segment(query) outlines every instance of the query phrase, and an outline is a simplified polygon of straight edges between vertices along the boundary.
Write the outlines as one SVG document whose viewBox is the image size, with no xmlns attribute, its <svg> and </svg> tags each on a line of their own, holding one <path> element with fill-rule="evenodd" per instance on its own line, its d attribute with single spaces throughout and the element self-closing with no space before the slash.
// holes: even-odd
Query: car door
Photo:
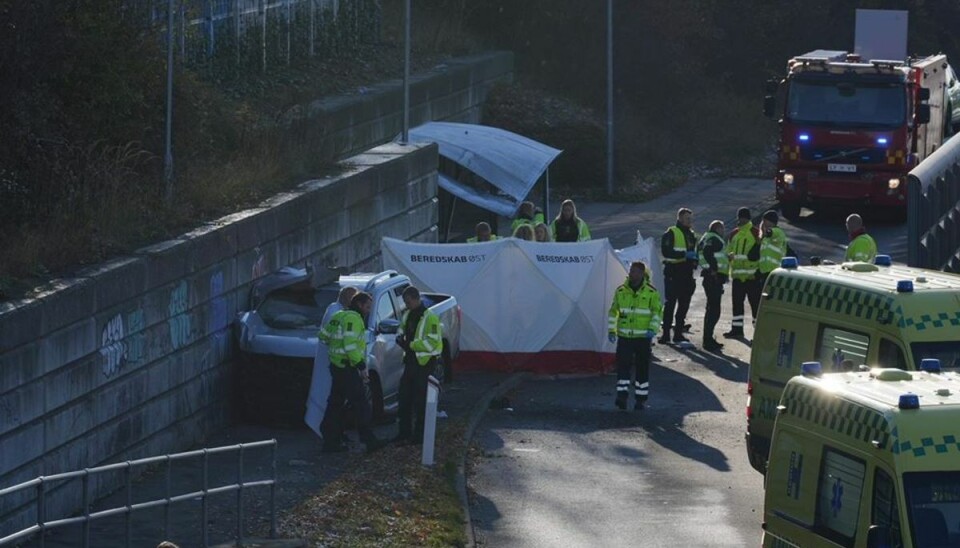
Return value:
<svg viewBox="0 0 960 548">
<path fill-rule="evenodd" d="M 372 353 L 383 392 L 385 406 L 389 407 L 396 402 L 399 384 L 403 369 L 403 351 L 396 343 L 396 333 L 381 333 L 379 329 L 380 323 L 385 320 L 399 320 L 393 296 L 389 290 L 379 293 L 375 301 L 369 328 L 373 338 Z"/>
</svg>

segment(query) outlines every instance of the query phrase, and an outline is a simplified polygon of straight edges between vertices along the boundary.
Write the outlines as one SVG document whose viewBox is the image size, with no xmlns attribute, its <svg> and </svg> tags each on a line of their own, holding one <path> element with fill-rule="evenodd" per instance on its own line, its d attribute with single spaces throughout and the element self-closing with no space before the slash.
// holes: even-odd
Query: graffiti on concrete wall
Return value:
<svg viewBox="0 0 960 548">
<path fill-rule="evenodd" d="M 143 332 L 145 327 L 145 323 L 143 310 L 138 309 L 126 314 L 125 320 L 125 331 L 128 335 L 125 341 L 126 347 L 126 358 L 129 363 L 139 363 L 145 359 L 145 336 Z"/>
<path fill-rule="evenodd" d="M 209 286 L 211 299 L 210 304 L 210 311 L 208 323 L 208 333 L 215 333 L 228 325 L 227 310 L 227 304 L 226 300 L 223 296 L 224 290 L 224 276 L 222 271 L 217 271 L 210 277 Z"/>
<path fill-rule="evenodd" d="M 124 329 L 123 318 L 121 314 L 117 314 L 109 320 L 103 328 L 101 334 L 101 346 L 99 351 L 101 356 L 102 371 L 105 377 L 109 378 L 117 374 L 124 363 L 127 356 L 126 346 L 124 342 Z"/>
<path fill-rule="evenodd" d="M 186 281 L 181 281 L 170 293 L 168 308 L 168 323 L 170 335 L 170 341 L 174 350 L 178 349 L 188 343 L 191 335 L 191 317 L 186 313 L 189 305 L 189 299 L 188 286 Z"/>
</svg>

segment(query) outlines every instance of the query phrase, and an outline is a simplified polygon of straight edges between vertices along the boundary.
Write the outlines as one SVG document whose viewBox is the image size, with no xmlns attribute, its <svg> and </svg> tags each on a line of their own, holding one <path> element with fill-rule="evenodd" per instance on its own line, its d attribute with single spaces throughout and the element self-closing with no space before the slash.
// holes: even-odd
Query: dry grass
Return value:
<svg viewBox="0 0 960 548">
<path fill-rule="evenodd" d="M 356 459 L 356 467 L 322 489 L 280 520 L 281 537 L 306 539 L 312 546 L 463 546 L 466 540 L 463 527 L 464 516 L 455 487 L 456 462 L 460 459 L 465 424 L 462 419 L 441 424 L 437 445 L 436 464 L 432 469 L 420 466 L 420 450 L 418 446 L 390 446 L 375 454 Z"/>
</svg>

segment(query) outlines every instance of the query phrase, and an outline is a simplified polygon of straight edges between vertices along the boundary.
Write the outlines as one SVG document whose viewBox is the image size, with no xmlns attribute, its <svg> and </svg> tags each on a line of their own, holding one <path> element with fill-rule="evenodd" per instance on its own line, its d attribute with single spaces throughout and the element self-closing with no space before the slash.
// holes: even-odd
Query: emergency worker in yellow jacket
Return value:
<svg viewBox="0 0 960 548">
<path fill-rule="evenodd" d="M 768 275 L 775 269 L 779 267 L 783 258 L 787 255 L 788 247 L 787 237 L 784 231 L 778 227 L 779 216 L 776 211 L 769 210 L 763 214 L 760 229 L 761 236 L 760 245 L 759 278 L 758 285 L 762 288 Z"/>
<path fill-rule="evenodd" d="M 745 299 L 749 301 L 754 322 L 758 314 L 762 288 L 759 284 L 760 234 L 758 228 L 753 225 L 751 214 L 748 208 L 742 206 L 737 213 L 737 227 L 731 233 L 727 248 L 730 261 L 730 277 L 732 281 L 732 311 L 731 330 L 722 335 L 726 338 L 740 339 L 744 337 Z"/>
<path fill-rule="evenodd" d="M 366 363 L 366 328 L 365 319 L 372 309 L 373 299 L 368 293 L 359 292 L 351 299 L 350 307 L 336 312 L 319 333 L 319 338 L 327 345 L 332 385 L 321 429 L 324 439 L 323 452 L 344 452 L 348 448 L 342 443 L 344 403 L 348 402 L 356 415 L 357 430 L 368 451 L 373 451 L 382 445 L 371 430 L 371 410 L 367 400 L 364 384 L 367 378 Z"/>
<path fill-rule="evenodd" d="M 423 435 L 428 378 L 435 370 L 442 354 L 443 346 L 440 318 L 423 304 L 419 290 L 413 286 L 409 286 L 401 293 L 406 309 L 401 319 L 400 332 L 397 337 L 397 343 L 404 351 L 404 371 L 401 378 L 399 390 L 399 434 L 395 441 L 404 442 L 422 443 Z"/>
<path fill-rule="evenodd" d="M 846 220 L 846 226 L 850 240 L 845 256 L 845 261 L 873 262 L 878 252 L 876 242 L 866 231 L 862 218 L 857 214 L 850 214 Z"/>
<path fill-rule="evenodd" d="M 629 394 L 631 372 L 635 369 L 634 393 L 635 397 L 634 410 L 642 410 L 649 395 L 649 369 L 652 341 L 660 327 L 662 310 L 660 294 L 649 282 L 646 265 L 641 261 L 632 262 L 627 280 L 615 292 L 608 316 L 608 336 L 610 341 L 616 343 L 617 379 L 615 406 L 625 411 Z"/>
</svg>

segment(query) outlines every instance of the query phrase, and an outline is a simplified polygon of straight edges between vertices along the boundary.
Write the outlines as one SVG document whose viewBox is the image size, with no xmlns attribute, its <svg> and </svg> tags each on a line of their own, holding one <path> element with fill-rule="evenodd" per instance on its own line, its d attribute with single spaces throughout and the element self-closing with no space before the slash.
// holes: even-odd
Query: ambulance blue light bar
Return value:
<svg viewBox="0 0 960 548">
<path fill-rule="evenodd" d="M 892 260 L 890 256 L 881 254 L 876 256 L 874 260 L 874 264 L 878 266 L 883 266 L 887 267 L 892 266 Z"/>
<path fill-rule="evenodd" d="M 798 268 L 798 261 L 796 257 L 784 257 L 781 261 L 781 268 L 788 269 L 794 269 Z"/>
<path fill-rule="evenodd" d="M 809 377 L 818 377 L 822 376 L 822 367 L 820 362 L 814 361 L 809 362 L 804 362 L 801 367 L 801 372 L 802 376 Z"/>
<path fill-rule="evenodd" d="M 936 373 L 938 374 L 942 372 L 940 360 L 935 358 L 927 358 L 921 360 L 920 370 L 925 372 L 932 373 Z"/>
<path fill-rule="evenodd" d="M 881 145 L 885 145 L 888 144 L 888 139 L 884 137 L 881 137 L 877 138 L 877 143 Z"/>
<path fill-rule="evenodd" d="M 908 293 L 913 292 L 914 288 L 912 280 L 901 280 L 897 282 L 897 293 Z"/>
<path fill-rule="evenodd" d="M 899 397 L 898 407 L 905 410 L 914 409 L 918 409 L 920 406 L 919 396 L 915 394 L 904 394 Z"/>
</svg>

